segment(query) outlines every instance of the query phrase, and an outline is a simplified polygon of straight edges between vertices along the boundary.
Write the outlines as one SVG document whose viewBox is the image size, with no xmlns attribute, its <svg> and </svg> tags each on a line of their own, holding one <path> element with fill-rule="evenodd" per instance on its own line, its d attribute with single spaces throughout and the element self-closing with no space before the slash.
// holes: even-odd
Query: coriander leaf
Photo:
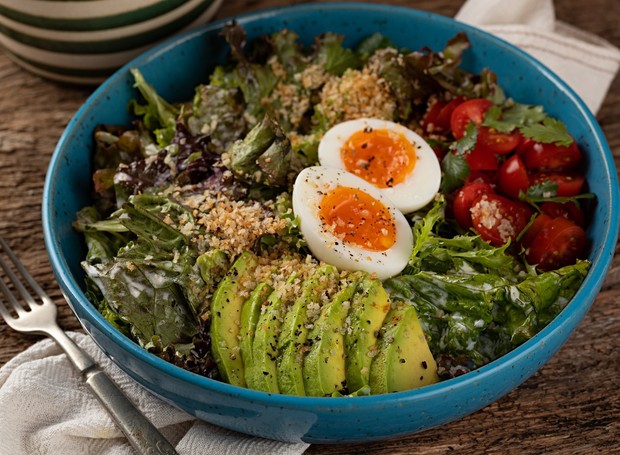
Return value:
<svg viewBox="0 0 620 455">
<path fill-rule="evenodd" d="M 541 106 L 537 106 L 521 104 L 516 104 L 504 109 L 496 105 L 491 107 L 485 114 L 485 118 L 482 124 L 490 128 L 493 128 L 499 132 L 506 133 L 513 131 L 514 129 L 529 125 L 537 124 L 547 118 Z"/>
<path fill-rule="evenodd" d="M 544 181 L 533 185 L 528 188 L 524 196 L 523 200 L 546 199 L 557 196 L 558 184 L 550 180 L 546 180 Z"/>
<path fill-rule="evenodd" d="M 548 118 L 544 111 L 542 106 L 521 104 L 517 103 L 503 111 L 503 120 L 518 125 L 527 125 L 541 122 Z"/>
<path fill-rule="evenodd" d="M 532 139 L 538 142 L 545 143 L 553 143 L 558 146 L 568 146 L 574 141 L 563 122 L 547 116 L 542 122 L 542 124 L 527 125 L 520 127 L 520 131 L 524 136 Z"/>
<path fill-rule="evenodd" d="M 579 200 L 586 199 L 591 199 L 595 198 L 595 193 L 585 193 L 570 197 L 556 196 L 547 196 L 535 194 L 536 195 L 531 195 L 527 193 L 520 192 L 519 197 L 520 200 L 534 204 L 542 202 L 556 202 L 560 203 L 573 202 L 579 206 Z"/>
<path fill-rule="evenodd" d="M 475 146 L 477 141 L 478 135 L 478 130 L 475 124 L 471 120 L 465 130 L 465 135 L 454 144 L 450 149 L 456 150 L 458 155 L 463 155 L 467 153 L 472 150 Z"/>
<path fill-rule="evenodd" d="M 464 155 L 460 155 L 452 153 L 447 153 L 442 162 L 441 167 L 444 175 L 443 176 L 441 184 L 441 190 L 446 193 L 451 192 L 460 186 L 461 186 L 464 180 L 470 173 L 470 167 L 466 160 Z"/>
</svg>

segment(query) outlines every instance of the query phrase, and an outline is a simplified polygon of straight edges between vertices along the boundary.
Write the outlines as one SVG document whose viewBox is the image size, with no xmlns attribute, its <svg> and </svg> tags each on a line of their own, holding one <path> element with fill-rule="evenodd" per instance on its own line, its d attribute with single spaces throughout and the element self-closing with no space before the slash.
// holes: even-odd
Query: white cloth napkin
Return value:
<svg viewBox="0 0 620 455">
<path fill-rule="evenodd" d="M 131 455 L 135 453 L 120 431 L 81 379 L 59 347 L 51 339 L 45 339 L 19 354 L 0 369 L 0 455 Z M 203 422 L 161 401 L 139 386 L 110 361 L 86 334 L 75 333 L 68 333 L 111 377 L 176 448 L 180 455 L 298 455 L 305 451 L 309 444 L 290 444 L 247 436 Z"/>
<path fill-rule="evenodd" d="M 60 349 L 50 340 L 43 340 L 17 356 L 0 369 L 0 455 L 130 455 L 133 451 L 121 433 L 82 381 Z M 456 19 L 480 27 L 524 49 L 552 69 L 578 93 L 593 112 L 597 112 L 620 65 L 620 51 L 602 39 L 556 21 L 552 0 L 468 0 L 457 15 Z M 73 337 L 123 389 L 146 415 L 176 447 L 181 455 L 272 454 L 295 455 L 305 452 L 308 444 L 287 444 L 243 435 L 202 422 L 154 397 L 136 384 L 107 359 L 89 337 L 72 332 Z"/>
<path fill-rule="evenodd" d="M 598 111 L 613 80 L 620 66 L 620 50 L 601 38 L 556 20 L 552 0 L 468 0 L 457 14 L 454 19 L 476 26 L 497 36 L 513 44 L 529 53 L 547 66 L 566 82 L 582 99 L 594 114 Z"/>
</svg>

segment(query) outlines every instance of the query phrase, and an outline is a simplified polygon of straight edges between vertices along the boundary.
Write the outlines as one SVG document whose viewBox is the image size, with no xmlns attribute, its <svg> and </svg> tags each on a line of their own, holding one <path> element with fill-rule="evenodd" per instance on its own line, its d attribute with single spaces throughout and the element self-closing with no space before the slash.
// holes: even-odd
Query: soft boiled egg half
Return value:
<svg viewBox="0 0 620 455">
<path fill-rule="evenodd" d="M 422 208 L 432 200 L 439 189 L 441 178 L 440 164 L 433 150 L 421 136 L 401 125 L 385 120 L 369 118 L 362 118 L 337 124 L 326 133 L 319 144 L 318 153 L 319 162 L 323 166 L 343 169 L 363 179 L 377 188 L 385 196 L 392 201 L 399 210 L 406 214 Z"/>
<path fill-rule="evenodd" d="M 297 176 L 292 193 L 293 210 L 300 223 L 299 227 L 313 255 L 320 260 L 333 265 L 342 270 L 361 270 L 375 274 L 380 279 L 386 279 L 401 272 L 407 264 L 413 245 L 412 231 L 402 212 L 373 185 L 349 172 L 339 169 L 321 166 L 306 168 Z"/>
</svg>

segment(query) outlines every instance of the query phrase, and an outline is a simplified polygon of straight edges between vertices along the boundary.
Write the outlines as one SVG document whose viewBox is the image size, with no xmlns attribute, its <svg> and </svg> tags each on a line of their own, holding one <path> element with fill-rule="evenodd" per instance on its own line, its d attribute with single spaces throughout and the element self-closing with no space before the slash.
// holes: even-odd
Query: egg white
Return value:
<svg viewBox="0 0 620 455">
<path fill-rule="evenodd" d="M 369 127 L 375 129 L 386 129 L 403 135 L 413 144 L 416 155 L 415 167 L 403 182 L 388 188 L 377 188 L 382 194 L 392 201 L 397 208 L 404 213 L 410 213 L 423 207 L 432 201 L 439 189 L 441 180 L 441 168 L 435 153 L 428 143 L 420 136 L 402 125 L 390 121 L 370 118 L 363 118 L 340 123 L 329 129 L 320 142 L 318 149 L 319 162 L 323 166 L 346 169 L 341 157 L 340 150 L 349 138 L 355 133 Z"/>
<path fill-rule="evenodd" d="M 394 276 L 403 270 L 407 264 L 413 245 L 413 237 L 411 229 L 403 214 L 374 186 L 362 179 L 344 170 L 319 166 L 304 169 L 296 178 L 292 195 L 293 213 L 298 217 L 300 230 L 310 249 L 315 257 L 342 270 L 354 271 L 358 270 L 374 273 L 381 280 Z M 364 191 L 385 205 L 394 220 L 396 237 L 395 243 L 385 251 L 372 251 L 341 241 L 321 222 L 319 214 L 319 205 L 324 195 L 338 186 L 354 188 Z"/>
</svg>

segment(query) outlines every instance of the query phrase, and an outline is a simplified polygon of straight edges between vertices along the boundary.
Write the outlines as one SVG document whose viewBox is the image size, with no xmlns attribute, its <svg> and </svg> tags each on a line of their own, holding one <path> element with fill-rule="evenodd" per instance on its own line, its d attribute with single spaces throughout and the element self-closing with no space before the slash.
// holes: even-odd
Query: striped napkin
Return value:
<svg viewBox="0 0 620 455">
<path fill-rule="evenodd" d="M 620 50 L 600 37 L 586 32 L 556 20 L 553 0 L 468 0 L 457 14 L 454 19 L 476 26 L 513 44 L 535 57 L 558 75 L 578 94 L 593 113 L 597 113 L 620 66 Z"/>
</svg>

